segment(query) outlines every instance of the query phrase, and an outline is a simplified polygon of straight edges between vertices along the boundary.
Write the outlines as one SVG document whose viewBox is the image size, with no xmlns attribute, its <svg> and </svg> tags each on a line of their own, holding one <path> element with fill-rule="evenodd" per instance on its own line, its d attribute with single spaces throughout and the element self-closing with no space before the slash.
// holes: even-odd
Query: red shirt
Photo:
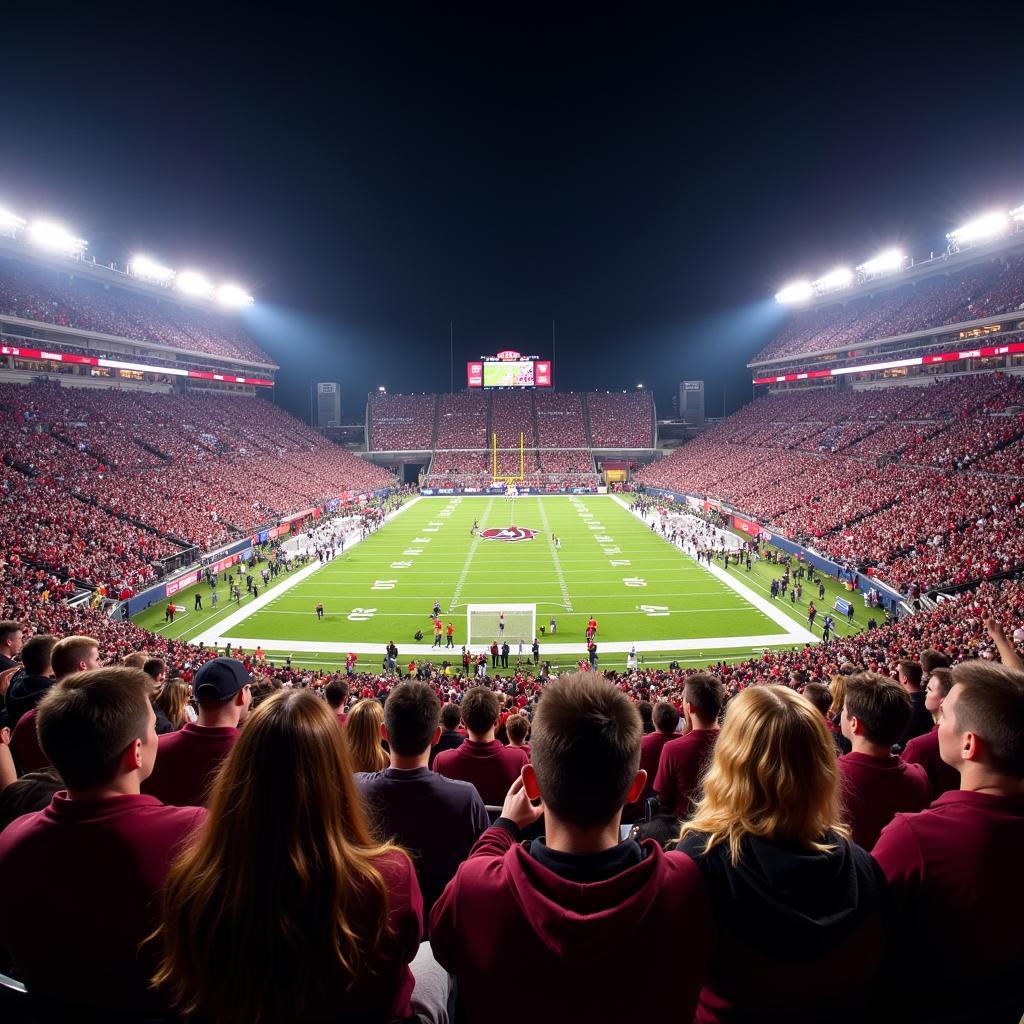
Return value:
<svg viewBox="0 0 1024 1024">
<path fill-rule="evenodd" d="M 897 756 L 877 757 L 863 753 L 852 752 L 839 757 L 838 762 L 845 820 L 851 827 L 853 841 L 868 851 L 875 845 L 882 830 L 898 812 L 916 812 L 924 809 L 931 801 L 931 788 L 924 769 L 917 765 L 907 764 Z"/>
<path fill-rule="evenodd" d="M 872 853 L 886 875 L 896 903 L 901 940 L 898 964 L 904 985 L 894 984 L 895 998 L 913 996 L 913 1011 L 918 1014 L 953 1015 L 959 1010 L 979 1005 L 1019 986 L 1020 966 L 1024 961 L 1024 888 L 1019 877 L 1024 855 L 1024 796 L 1004 797 L 969 791 L 946 792 L 921 813 L 899 815 L 885 828 Z M 956 966 L 943 972 L 940 985 L 906 985 L 906 978 L 925 978 L 934 974 L 936 941 L 942 945 L 941 963 Z"/>
<path fill-rule="evenodd" d="M 633 805 L 628 805 L 624 812 L 624 819 L 634 820 L 637 815 L 643 814 L 647 799 L 655 794 L 655 781 L 658 771 L 662 750 L 670 742 L 678 738 L 675 734 L 656 731 L 642 736 L 641 747 L 640 768 L 647 771 L 647 779 L 644 790 L 639 799 Z"/>
<path fill-rule="evenodd" d="M 10 954 L 27 986 L 57 999 L 127 1011 L 159 1006 L 147 986 L 156 965 L 156 951 L 151 945 L 138 949 L 159 921 L 159 896 L 170 861 L 207 814 L 201 807 L 167 807 L 151 796 L 127 795 L 98 800 L 71 801 L 62 790 L 45 810 L 19 817 L 0 836 L 0 874 L 12 882 L 7 887 L 0 922 L 0 947 Z"/>
<path fill-rule="evenodd" d="M 485 804 L 501 805 L 513 781 L 520 776 L 522 767 L 529 762 L 529 756 L 523 749 L 506 747 L 497 740 L 486 742 L 474 741 L 468 738 L 456 748 L 439 752 L 435 758 L 433 768 L 440 775 L 469 782 L 476 787 Z"/>
<path fill-rule="evenodd" d="M 238 729 L 230 727 L 206 727 L 187 722 L 181 729 L 160 736 L 156 760 L 153 772 L 142 788 L 165 803 L 180 806 L 205 806 L 207 792 L 214 776 L 239 735 Z"/>
<path fill-rule="evenodd" d="M 22 774 L 40 770 L 51 763 L 39 744 L 36 723 L 37 710 L 33 708 L 19 718 L 11 737 L 10 746 L 16 758 Z"/>
<path fill-rule="evenodd" d="M 711 760 L 718 730 L 709 730 L 694 730 L 665 744 L 662 750 L 654 787 L 661 803 L 672 810 L 675 815 L 681 818 L 688 818 L 692 812 L 692 806 L 701 797 L 702 777 Z"/>
<path fill-rule="evenodd" d="M 958 771 L 943 761 L 939 753 L 938 733 L 936 725 L 932 730 L 909 740 L 900 755 L 906 763 L 921 765 L 925 770 L 932 788 L 932 795 L 936 798 L 945 792 L 959 790 L 960 786 L 960 775 Z"/>
</svg>

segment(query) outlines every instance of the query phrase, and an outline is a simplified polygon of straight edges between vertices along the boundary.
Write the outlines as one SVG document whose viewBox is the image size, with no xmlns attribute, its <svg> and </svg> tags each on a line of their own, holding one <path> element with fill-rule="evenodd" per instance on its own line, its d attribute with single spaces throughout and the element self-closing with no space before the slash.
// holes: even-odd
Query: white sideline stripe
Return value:
<svg viewBox="0 0 1024 1024">
<path fill-rule="evenodd" d="M 460 595 L 466 580 L 473 557 L 482 539 L 482 531 L 478 530 L 475 534 L 454 591 L 452 599 L 446 614 L 451 615 L 457 606 Z M 482 515 L 485 521 L 485 529 L 493 505 L 494 497 L 492 496 Z"/>
<path fill-rule="evenodd" d="M 310 565 L 293 573 L 279 584 L 267 590 L 260 596 L 218 622 L 214 627 L 188 641 L 194 644 L 201 643 L 212 646 L 222 646 L 231 638 L 224 638 L 223 634 L 248 619 L 251 615 L 260 610 L 325 566 L 334 563 L 316 561 Z M 422 499 L 418 496 L 385 517 L 386 523 Z M 360 538 L 351 544 L 348 550 L 360 543 Z"/>
<path fill-rule="evenodd" d="M 551 533 L 549 523 L 544 508 L 544 504 L 542 500 L 538 506 L 541 519 L 548 542 L 557 580 L 563 597 L 565 611 L 570 613 L 574 611 L 570 595 L 559 559 L 554 539 Z"/>
<path fill-rule="evenodd" d="M 783 628 L 790 637 L 799 643 L 818 643 L 820 638 L 798 624 L 789 616 L 778 608 L 778 605 L 755 593 L 739 580 L 731 576 L 723 569 L 714 564 L 696 563 L 703 569 L 742 597 L 750 604 Z M 610 496 L 636 519 L 643 521 L 626 502 L 616 496 Z M 685 549 L 676 548 L 691 557 Z M 666 544 L 670 542 L 661 537 Z"/>
</svg>

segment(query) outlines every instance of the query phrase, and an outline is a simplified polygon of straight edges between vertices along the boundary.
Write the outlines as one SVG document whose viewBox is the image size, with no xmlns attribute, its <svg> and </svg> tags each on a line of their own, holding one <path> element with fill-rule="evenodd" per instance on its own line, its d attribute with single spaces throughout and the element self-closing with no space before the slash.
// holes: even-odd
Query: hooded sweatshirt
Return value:
<svg viewBox="0 0 1024 1024">
<path fill-rule="evenodd" d="M 486 829 L 431 913 L 431 946 L 436 959 L 458 978 L 460 999 L 469 1021 L 487 1020 L 489 1024 L 522 1024 L 524 1012 L 550 1020 L 631 1020 L 637 1013 L 635 973 L 672 982 L 652 984 L 643 996 L 644 1018 L 690 1021 L 705 972 L 711 922 L 707 888 L 691 858 L 678 853 L 665 853 L 653 842 L 623 844 L 603 853 L 575 858 L 540 845 L 535 856 L 517 841 L 514 827 Z M 507 985 L 510 970 L 530 979 L 528 1004 L 514 997 Z"/>
<path fill-rule="evenodd" d="M 834 848 L 824 852 L 773 844 L 753 836 L 744 839 L 740 861 L 732 865 L 728 842 L 721 842 L 705 853 L 706 835 L 690 832 L 679 847 L 693 858 L 710 888 L 718 937 L 695 1021 L 703 1024 L 712 1022 L 841 1021 L 862 1019 L 871 1000 L 884 949 L 886 932 L 885 881 L 880 869 L 866 851 L 832 833 L 826 839 Z"/>
</svg>

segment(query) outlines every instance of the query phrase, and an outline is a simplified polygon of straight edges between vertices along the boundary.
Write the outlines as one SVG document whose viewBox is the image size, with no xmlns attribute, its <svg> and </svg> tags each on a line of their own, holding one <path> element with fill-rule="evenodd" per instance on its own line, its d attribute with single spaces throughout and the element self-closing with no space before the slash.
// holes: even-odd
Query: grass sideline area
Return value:
<svg viewBox="0 0 1024 1024">
<path fill-rule="evenodd" d="M 806 604 L 812 596 L 821 611 L 815 633 L 836 596 L 850 596 L 835 580 L 826 579 L 826 601 L 817 601 L 817 587 L 806 587 L 802 603 L 769 599 L 770 581 L 782 568 L 766 563 L 709 570 L 667 542 L 612 496 L 518 497 L 513 504 L 503 497 L 429 497 L 410 503 L 392 521 L 330 563 L 280 575 L 256 600 L 245 593 L 240 606 L 230 602 L 222 579 L 218 610 L 211 610 L 209 587 L 204 581 L 174 596 L 175 603 L 185 608 L 172 625 L 163 621 L 165 601 L 135 616 L 136 623 L 166 636 L 250 648 L 257 639 L 271 659 L 336 670 L 348 648 L 360 653 L 360 668 L 377 668 L 382 646 L 393 639 L 403 659 L 428 657 L 436 663 L 454 653 L 431 648 L 430 612 L 435 599 L 442 604 L 442 622 L 455 625 L 455 658 L 460 656 L 466 633 L 466 606 L 470 603 L 536 603 L 538 626 L 555 616 L 558 632 L 540 636 L 541 658 L 562 669 L 584 656 L 586 619 L 595 616 L 601 668 L 625 668 L 626 652 L 634 642 L 645 665 L 664 665 L 675 659 L 688 666 L 743 660 L 766 649 L 789 649 L 805 642 Z M 514 542 L 470 535 L 475 520 L 482 531 L 516 526 L 534 535 Z M 838 636 L 864 629 L 867 616 L 858 599 L 852 628 L 836 613 Z M 203 593 L 204 611 L 193 611 L 195 592 Z M 412 639 L 417 627 L 426 635 L 421 645 Z M 320 600 L 326 613 L 319 621 L 314 610 Z M 774 621 L 758 604 L 774 609 Z"/>
</svg>

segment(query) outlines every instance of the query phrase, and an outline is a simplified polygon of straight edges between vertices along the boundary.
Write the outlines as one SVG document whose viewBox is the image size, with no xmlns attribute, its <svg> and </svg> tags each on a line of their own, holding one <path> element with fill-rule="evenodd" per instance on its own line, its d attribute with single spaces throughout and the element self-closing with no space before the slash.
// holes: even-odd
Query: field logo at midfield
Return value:
<svg viewBox="0 0 1024 1024">
<path fill-rule="evenodd" d="M 536 535 L 535 531 L 530 529 L 514 526 L 510 526 L 505 528 L 493 528 L 482 531 L 480 535 L 482 539 L 495 540 L 510 542 L 526 541 L 533 540 Z"/>
</svg>

